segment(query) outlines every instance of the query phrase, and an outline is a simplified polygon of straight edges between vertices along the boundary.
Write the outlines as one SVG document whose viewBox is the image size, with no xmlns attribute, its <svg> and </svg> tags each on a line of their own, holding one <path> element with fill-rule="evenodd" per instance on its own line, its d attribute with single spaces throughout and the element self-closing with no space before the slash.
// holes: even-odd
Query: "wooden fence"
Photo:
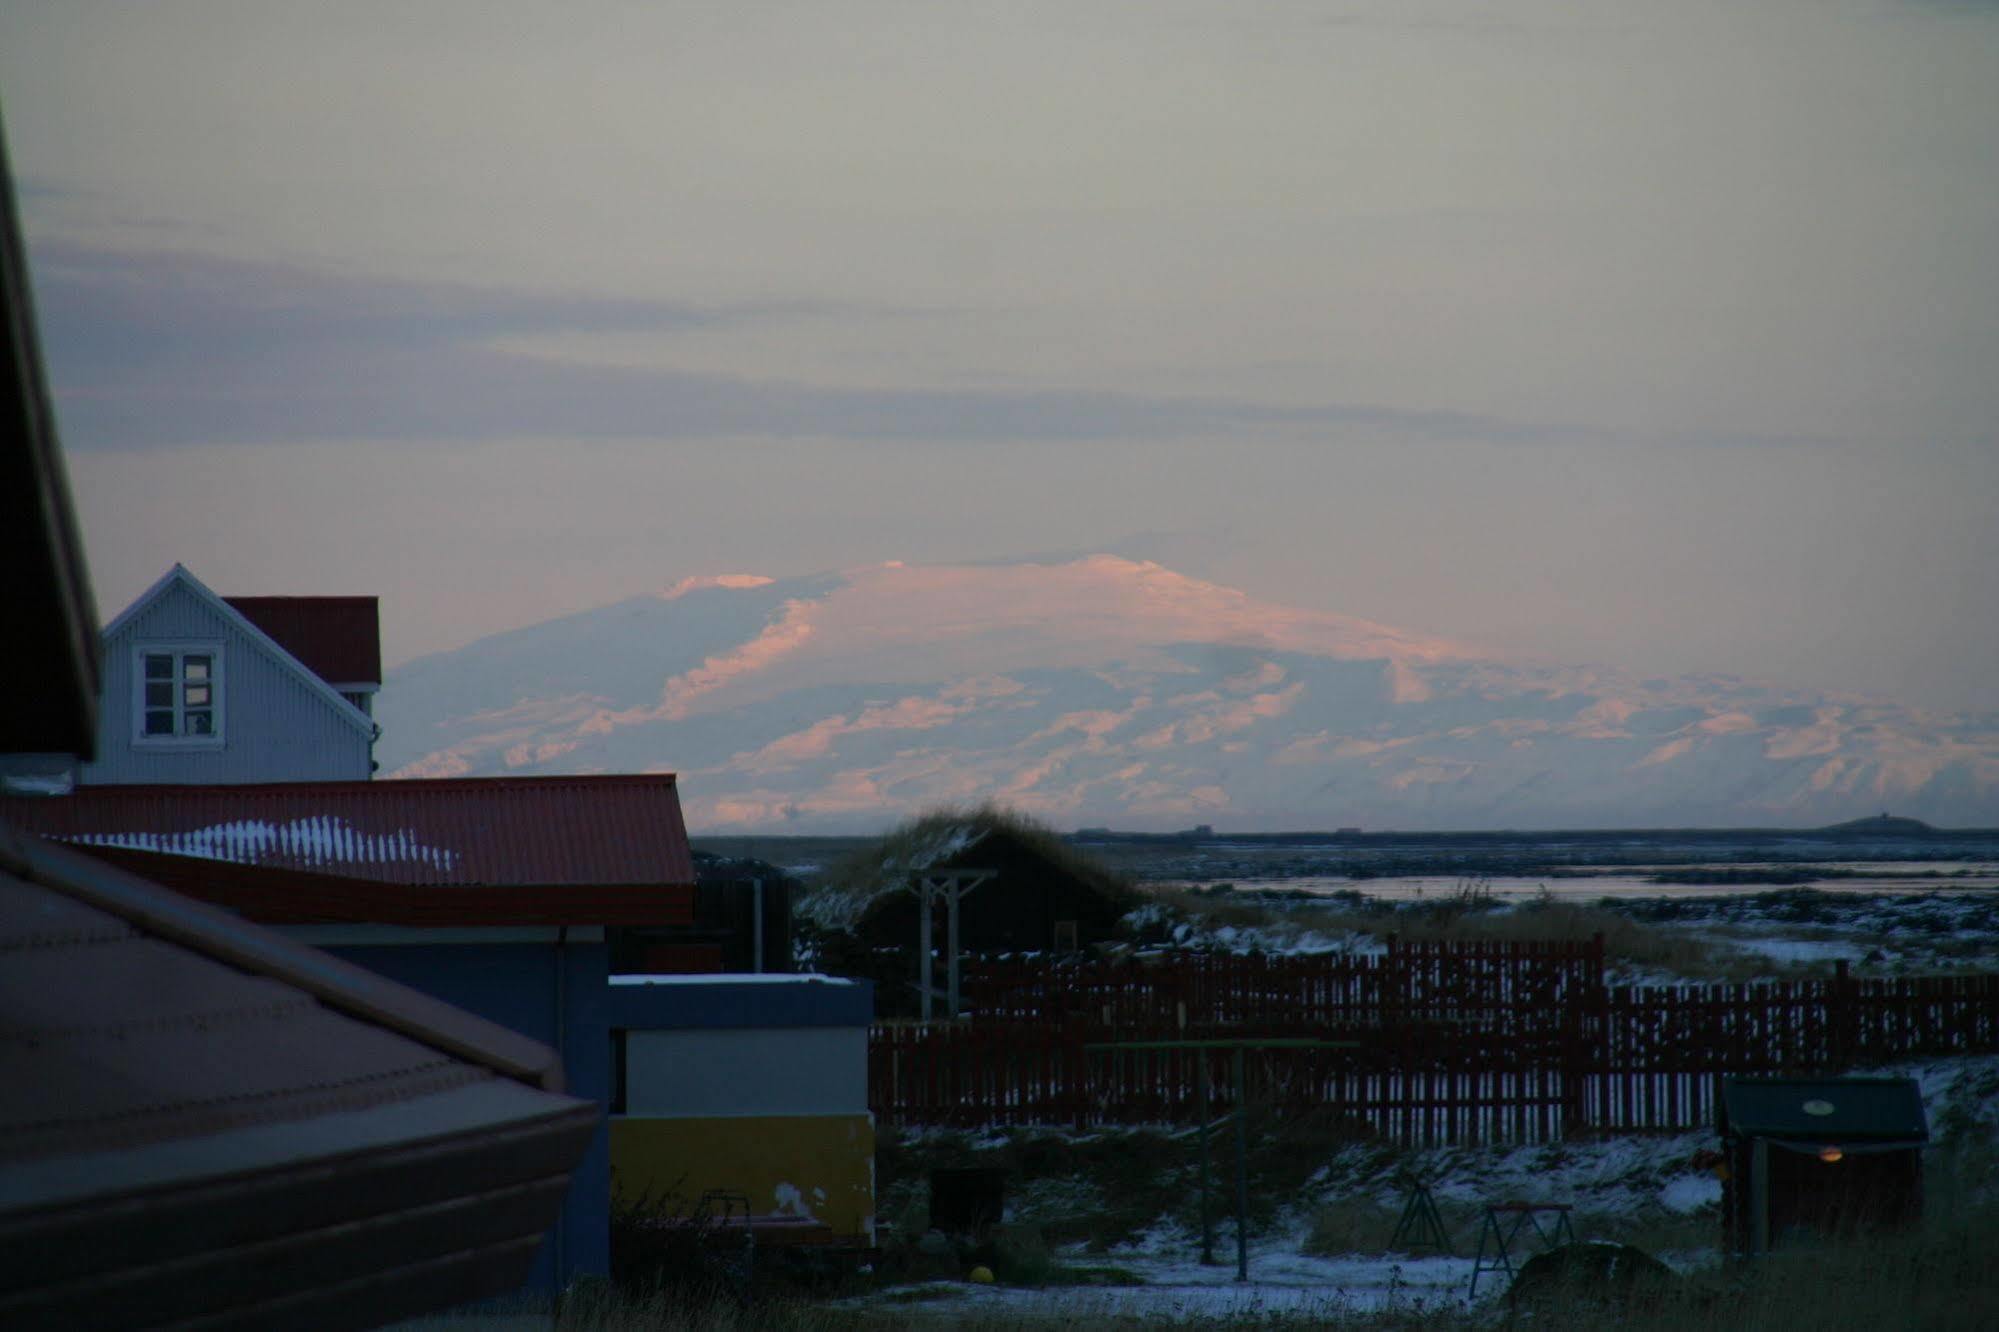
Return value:
<svg viewBox="0 0 1999 1332">
<path fill-rule="evenodd" d="M 1398 945 L 1378 958 L 1180 958 L 1164 964 L 981 965 L 968 971 L 966 993 L 976 1016 L 956 1023 L 878 1025 L 870 1038 L 870 1105 L 883 1123 L 946 1124 L 1191 1122 L 1205 1094 L 1215 1114 L 1230 1107 L 1233 1094 L 1225 1050 L 1118 1050 L 1119 1044 L 1193 1038 L 1317 1037 L 1354 1041 L 1356 1049 L 1252 1049 L 1246 1058 L 1246 1093 L 1254 1104 L 1339 1118 L 1406 1144 L 1544 1140 L 1581 1133 L 1674 1130 L 1711 1124 L 1721 1077 L 1837 1071 L 1909 1058 L 1999 1052 L 1999 975 L 1856 981 L 1843 971 L 1826 980 L 1648 987 L 1605 987 L 1600 942 L 1583 945 Z"/>
<path fill-rule="evenodd" d="M 1106 1028 L 1227 1027 L 1276 1024 L 1291 1027 L 1377 1026 L 1419 1017 L 1452 1022 L 1502 1023 L 1507 1015 L 1559 1008 L 1601 990 L 1604 964 L 1601 937 L 1582 942 L 1439 944 L 1391 940 L 1385 954 L 1310 956 L 1179 954 L 1151 960 L 1101 961 L 977 960 L 966 964 L 961 984 L 966 1012 L 977 1023 L 1088 1021 Z"/>
</svg>

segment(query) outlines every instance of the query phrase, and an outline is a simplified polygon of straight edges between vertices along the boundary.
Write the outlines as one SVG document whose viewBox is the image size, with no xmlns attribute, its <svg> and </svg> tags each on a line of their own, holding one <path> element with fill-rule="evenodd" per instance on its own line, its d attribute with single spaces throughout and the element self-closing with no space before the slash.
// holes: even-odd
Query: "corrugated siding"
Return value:
<svg viewBox="0 0 1999 1332">
<path fill-rule="evenodd" d="M 12 800 L 2 806 L 11 822 L 43 835 L 71 841 L 272 867 L 333 873 L 400 884 L 691 885 L 695 878 L 673 776 L 659 775 L 338 782 L 237 786 L 85 786 L 66 797 Z"/>
<path fill-rule="evenodd" d="M 163 783 L 232 783 L 367 779 L 371 769 L 370 737 L 265 648 L 182 587 L 175 585 L 133 617 L 105 645 L 98 760 L 83 766 L 82 781 L 92 784 Z M 146 748 L 134 745 L 133 694 L 136 650 L 146 641 L 183 642 L 191 639 L 222 643 L 223 744 L 215 749 Z"/>
</svg>

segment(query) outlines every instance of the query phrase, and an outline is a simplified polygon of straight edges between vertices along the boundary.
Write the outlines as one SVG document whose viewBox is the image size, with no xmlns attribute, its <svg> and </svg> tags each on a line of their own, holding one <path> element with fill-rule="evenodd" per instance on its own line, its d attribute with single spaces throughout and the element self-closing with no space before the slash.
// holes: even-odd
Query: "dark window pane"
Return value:
<svg viewBox="0 0 1999 1332">
<path fill-rule="evenodd" d="M 209 678 L 211 657 L 207 655 L 188 655 L 183 660 L 183 676 L 187 681 L 205 681 Z"/>
<path fill-rule="evenodd" d="M 184 714 L 185 718 L 184 734 L 193 735 L 212 735 L 212 713 L 208 711 L 190 711 Z"/>
<path fill-rule="evenodd" d="M 149 711 L 145 712 L 144 733 L 149 736 L 173 734 L 174 713 L 169 711 Z"/>
<path fill-rule="evenodd" d="M 173 656 L 164 654 L 146 654 L 144 658 L 144 677 L 149 680 L 162 679 L 170 679 L 174 676 Z"/>
<path fill-rule="evenodd" d="M 150 708 L 171 708 L 173 704 L 174 685 L 170 682 L 149 682 L 145 686 L 145 705 Z"/>
<path fill-rule="evenodd" d="M 206 684 L 189 684 L 184 687 L 184 705 L 188 707 L 207 707 L 210 703 L 210 687 Z"/>
</svg>

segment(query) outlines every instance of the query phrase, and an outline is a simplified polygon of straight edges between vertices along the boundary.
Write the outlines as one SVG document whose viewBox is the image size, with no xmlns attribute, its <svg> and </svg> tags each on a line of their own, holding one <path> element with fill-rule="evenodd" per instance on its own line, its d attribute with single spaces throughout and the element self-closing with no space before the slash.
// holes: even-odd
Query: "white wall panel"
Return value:
<svg viewBox="0 0 1999 1332">
<path fill-rule="evenodd" d="M 626 1035 L 626 1113 L 631 1116 L 692 1117 L 853 1114 L 866 1112 L 867 1029 L 861 1027 L 820 1027 L 816 1028 L 633 1030 Z"/>
</svg>

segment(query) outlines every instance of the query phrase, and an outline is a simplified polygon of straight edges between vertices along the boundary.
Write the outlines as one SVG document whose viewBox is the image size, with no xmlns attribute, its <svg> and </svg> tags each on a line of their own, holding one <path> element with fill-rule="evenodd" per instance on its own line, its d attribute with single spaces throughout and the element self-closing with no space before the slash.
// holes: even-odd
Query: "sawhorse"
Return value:
<svg viewBox="0 0 1999 1332">
<path fill-rule="evenodd" d="M 1423 1247 L 1435 1248 L 1445 1256 L 1454 1256 L 1450 1240 L 1439 1215 L 1430 1188 L 1435 1179 L 1410 1170 L 1403 1172 L 1399 1180 L 1407 1190 L 1406 1205 L 1389 1243 L 1390 1251 L 1412 1252 Z"/>
<path fill-rule="evenodd" d="M 1487 1205 L 1468 1296 L 1475 1300 L 1480 1276 L 1486 1272 L 1504 1271 L 1510 1283 L 1515 1274 L 1510 1248 L 1522 1229 L 1531 1225 L 1544 1251 L 1575 1240 L 1570 1220 L 1571 1204 L 1510 1202 Z M 1545 1228 L 1541 1219 L 1542 1214 L 1552 1215 L 1553 1219 Z M 1510 1217 L 1510 1224 L 1502 1224 L 1501 1217 Z"/>
</svg>

